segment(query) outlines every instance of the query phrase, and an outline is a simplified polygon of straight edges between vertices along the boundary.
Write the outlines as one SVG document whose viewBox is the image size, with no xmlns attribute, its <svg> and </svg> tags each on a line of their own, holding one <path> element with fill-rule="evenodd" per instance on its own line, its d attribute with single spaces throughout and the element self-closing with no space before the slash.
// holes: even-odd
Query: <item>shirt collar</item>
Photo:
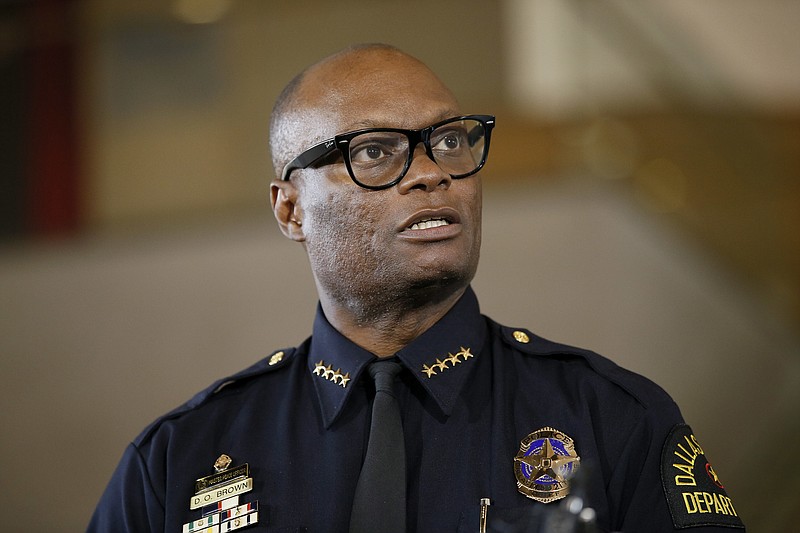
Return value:
<svg viewBox="0 0 800 533">
<path fill-rule="evenodd" d="M 396 356 L 432 397 L 445 415 L 449 416 L 457 398 L 465 384 L 475 359 L 480 357 L 486 334 L 486 324 L 480 314 L 477 298 L 469 286 L 464 294 L 448 313 L 420 336 L 398 352 Z M 325 427 L 330 427 L 344 406 L 368 364 L 376 360 L 376 356 L 355 344 L 341 334 L 329 323 L 318 305 L 307 363 L 319 401 Z"/>
</svg>

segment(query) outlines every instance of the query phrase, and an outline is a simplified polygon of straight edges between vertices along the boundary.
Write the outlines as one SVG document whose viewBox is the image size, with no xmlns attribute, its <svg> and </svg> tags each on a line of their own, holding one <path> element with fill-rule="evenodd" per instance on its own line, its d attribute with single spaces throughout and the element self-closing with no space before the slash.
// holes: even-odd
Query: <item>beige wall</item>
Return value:
<svg viewBox="0 0 800 533">
<path fill-rule="evenodd" d="M 267 182 L 273 175 L 267 149 L 267 120 L 274 97 L 298 69 L 353 42 L 391 42 L 426 60 L 457 92 L 466 111 L 498 114 L 490 173 L 497 179 L 531 175 L 539 180 L 578 175 L 623 183 L 656 209 L 669 211 L 671 217 L 740 271 L 763 295 L 800 325 L 800 232 L 792 230 L 800 221 L 800 71 L 797 67 L 800 42 L 793 21 L 800 17 L 800 2 L 768 0 L 755 18 L 751 1 L 709 0 L 701 5 L 690 0 L 612 0 L 602 3 L 550 0 L 376 2 L 372 0 L 270 2 L 243 0 L 104 1 L 79 1 L 82 99 L 84 207 L 91 230 L 110 230 L 257 210 L 265 199 Z M 173 13 L 176 4 L 225 7 L 215 24 L 188 24 Z"/>
<path fill-rule="evenodd" d="M 217 25 L 187 25 L 172 16 L 169 1 L 109 2 L 94 0 L 83 5 L 85 61 L 86 156 L 90 185 L 87 203 L 92 226 L 105 228 L 152 219 L 168 219 L 183 215 L 244 209 L 262 204 L 268 181 L 274 174 L 268 159 L 267 125 L 272 103 L 284 85 L 302 68 L 350 44 L 361 42 L 387 42 L 425 59 L 446 82 L 457 89 L 462 105 L 471 112 L 492 112 L 480 105 L 500 105 L 502 98 L 502 46 L 499 11 L 495 3 L 472 0 L 386 2 L 362 1 L 332 2 L 302 0 L 282 3 L 245 0 L 234 2 Z"/>
</svg>

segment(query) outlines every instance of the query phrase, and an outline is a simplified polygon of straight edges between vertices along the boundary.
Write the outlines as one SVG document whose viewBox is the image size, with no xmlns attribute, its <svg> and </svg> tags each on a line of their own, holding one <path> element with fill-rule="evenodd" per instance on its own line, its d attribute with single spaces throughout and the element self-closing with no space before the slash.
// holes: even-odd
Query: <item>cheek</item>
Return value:
<svg viewBox="0 0 800 533">
<path fill-rule="evenodd" d="M 474 179 L 474 181 L 465 183 L 469 187 L 465 187 L 461 195 L 461 202 L 467 215 L 471 228 L 469 228 L 475 236 L 480 242 L 482 215 L 482 187 L 480 179 Z"/>
<path fill-rule="evenodd" d="M 335 264 L 350 264 L 356 261 L 363 263 L 373 257 L 379 248 L 377 241 L 381 239 L 377 231 L 380 226 L 376 212 L 357 198 L 328 196 L 308 204 L 305 209 L 304 229 L 309 255 L 315 258 L 317 263 L 328 263 L 328 269 L 336 268 Z"/>
<path fill-rule="evenodd" d="M 468 262 L 473 272 L 476 270 L 480 254 L 482 231 L 482 205 L 481 186 L 480 181 L 476 180 L 476 183 L 467 189 L 462 197 L 462 202 L 468 223 L 465 226 L 465 231 L 469 236 L 465 244 L 467 248 L 464 252 L 468 254 Z"/>
</svg>

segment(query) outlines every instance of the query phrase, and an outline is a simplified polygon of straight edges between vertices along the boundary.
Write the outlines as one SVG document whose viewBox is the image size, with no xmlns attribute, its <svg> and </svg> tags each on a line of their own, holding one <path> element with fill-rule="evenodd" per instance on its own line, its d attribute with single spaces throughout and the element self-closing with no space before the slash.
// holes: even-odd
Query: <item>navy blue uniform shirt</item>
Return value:
<svg viewBox="0 0 800 533">
<path fill-rule="evenodd" d="M 694 525 L 690 532 L 733 531 L 722 524 L 740 525 L 731 501 L 722 499 L 723 489 L 713 494 L 699 483 L 704 460 L 674 402 L 659 386 L 593 353 L 544 340 L 523 329 L 505 327 L 480 314 L 475 295 L 470 288 L 446 316 L 395 356 L 403 367 L 398 393 L 406 439 L 409 531 L 430 532 L 478 532 L 480 498 L 491 498 L 490 514 L 556 504 L 536 502 L 518 491 L 514 462 L 522 440 L 541 428 L 553 428 L 572 439 L 583 470 L 587 503 L 597 511 L 598 525 L 605 531 L 655 532 L 674 531 L 674 525 Z M 277 352 L 248 369 L 216 383 L 150 426 L 128 446 L 93 516 L 89 531 L 178 532 L 202 516 L 202 509 L 189 509 L 196 491 L 195 480 L 213 473 L 214 461 L 223 453 L 233 458 L 233 466 L 248 463 L 253 489 L 240 496 L 240 504 L 257 502 L 259 521 L 244 531 L 347 532 L 354 492 L 369 437 L 372 387 L 365 367 L 376 358 L 338 333 L 318 309 L 311 338 L 298 347 Z"/>
</svg>

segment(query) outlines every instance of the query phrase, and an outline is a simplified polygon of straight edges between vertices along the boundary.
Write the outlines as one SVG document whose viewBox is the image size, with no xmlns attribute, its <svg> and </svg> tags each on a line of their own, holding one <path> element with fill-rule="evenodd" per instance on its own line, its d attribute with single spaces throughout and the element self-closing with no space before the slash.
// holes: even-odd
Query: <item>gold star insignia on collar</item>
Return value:
<svg viewBox="0 0 800 533">
<path fill-rule="evenodd" d="M 350 373 L 342 374 L 339 368 L 334 373 L 331 379 L 332 382 L 339 385 L 344 388 L 350 380 Z"/>
<path fill-rule="evenodd" d="M 436 358 L 434 362 L 427 364 L 423 364 L 421 371 L 423 373 L 429 378 L 440 373 L 453 368 L 457 365 L 464 362 L 469 359 L 475 356 L 470 352 L 470 348 L 466 348 L 462 346 L 456 353 L 449 353 L 445 358 Z"/>
<path fill-rule="evenodd" d="M 332 365 L 324 363 L 324 360 L 321 360 L 315 364 L 313 374 L 344 388 L 346 388 L 351 378 L 349 372 L 343 374 L 340 368 L 333 370 Z"/>
<path fill-rule="evenodd" d="M 428 365 L 423 364 L 423 367 L 422 372 L 426 374 L 429 379 L 432 375 L 436 375 L 437 373 L 433 367 L 429 367 Z"/>
</svg>

